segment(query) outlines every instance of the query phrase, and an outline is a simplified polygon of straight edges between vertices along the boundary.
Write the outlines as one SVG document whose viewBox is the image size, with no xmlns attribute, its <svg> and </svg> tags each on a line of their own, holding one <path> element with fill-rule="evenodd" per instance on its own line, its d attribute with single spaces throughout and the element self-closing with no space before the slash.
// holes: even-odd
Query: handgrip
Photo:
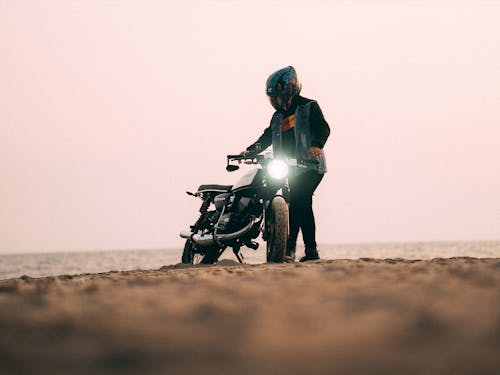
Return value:
<svg viewBox="0 0 500 375">
<path fill-rule="evenodd" d="M 226 155 L 227 159 L 239 160 L 252 159 L 256 158 L 258 154 L 249 152 L 248 153 L 232 155 Z"/>
</svg>

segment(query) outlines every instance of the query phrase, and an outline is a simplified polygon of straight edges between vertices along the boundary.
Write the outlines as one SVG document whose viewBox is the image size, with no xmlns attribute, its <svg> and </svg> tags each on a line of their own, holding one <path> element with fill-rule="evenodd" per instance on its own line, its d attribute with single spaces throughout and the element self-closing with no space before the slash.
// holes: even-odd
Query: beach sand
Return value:
<svg viewBox="0 0 500 375">
<path fill-rule="evenodd" d="M 357 260 L 334 260 L 289 264 L 240 265 L 227 259 L 214 266 L 185 267 L 180 265 L 163 267 L 158 270 L 114 272 L 33 279 L 28 277 L 0 281 L 0 373 L 163 373 L 178 374 L 201 373 L 236 374 L 264 373 L 272 374 L 498 374 L 500 367 L 500 259 L 451 258 L 420 261 L 397 259 L 378 260 L 366 258 Z"/>
</svg>

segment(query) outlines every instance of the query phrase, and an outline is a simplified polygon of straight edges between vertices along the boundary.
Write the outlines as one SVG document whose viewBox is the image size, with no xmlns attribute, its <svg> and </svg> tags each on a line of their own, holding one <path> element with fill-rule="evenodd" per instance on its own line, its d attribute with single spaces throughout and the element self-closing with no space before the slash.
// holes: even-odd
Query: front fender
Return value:
<svg viewBox="0 0 500 375">
<path fill-rule="evenodd" d="M 268 218 L 269 218 L 271 214 L 270 210 L 272 201 L 276 198 L 279 197 L 283 198 L 287 203 L 289 203 L 285 196 L 281 194 L 276 194 L 270 199 L 264 202 L 263 208 L 264 222 L 262 237 L 264 241 L 267 241 L 268 237 Z"/>
<path fill-rule="evenodd" d="M 282 197 L 288 204 L 289 202 L 286 196 L 282 194 L 276 194 L 270 199 L 265 201 L 263 207 L 265 213 L 267 213 L 270 206 L 271 206 L 271 202 L 276 198 L 278 197 Z"/>
</svg>

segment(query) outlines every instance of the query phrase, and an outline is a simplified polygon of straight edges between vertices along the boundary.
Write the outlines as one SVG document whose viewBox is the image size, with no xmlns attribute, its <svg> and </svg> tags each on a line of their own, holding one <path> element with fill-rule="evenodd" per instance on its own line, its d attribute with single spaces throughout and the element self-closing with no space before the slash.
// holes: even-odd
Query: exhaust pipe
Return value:
<svg viewBox="0 0 500 375">
<path fill-rule="evenodd" d="M 199 245 L 203 247 L 212 245 L 216 245 L 219 243 L 226 243 L 238 238 L 249 232 L 255 223 L 255 218 L 252 218 L 246 226 L 239 230 L 235 232 L 227 234 L 214 235 L 210 234 L 201 235 L 197 233 L 196 234 L 190 231 L 182 231 L 180 234 L 181 238 L 190 239 Z"/>
</svg>

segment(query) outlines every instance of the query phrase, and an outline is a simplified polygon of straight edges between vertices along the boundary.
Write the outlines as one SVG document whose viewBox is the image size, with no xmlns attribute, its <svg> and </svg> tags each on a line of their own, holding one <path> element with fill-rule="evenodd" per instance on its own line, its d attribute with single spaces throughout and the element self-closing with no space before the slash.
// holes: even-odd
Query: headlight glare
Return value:
<svg viewBox="0 0 500 375">
<path fill-rule="evenodd" d="M 267 167 L 268 174 L 273 178 L 278 179 L 282 179 L 288 176 L 288 166 L 283 160 L 279 160 L 275 159 L 271 161 L 270 161 Z"/>
</svg>

